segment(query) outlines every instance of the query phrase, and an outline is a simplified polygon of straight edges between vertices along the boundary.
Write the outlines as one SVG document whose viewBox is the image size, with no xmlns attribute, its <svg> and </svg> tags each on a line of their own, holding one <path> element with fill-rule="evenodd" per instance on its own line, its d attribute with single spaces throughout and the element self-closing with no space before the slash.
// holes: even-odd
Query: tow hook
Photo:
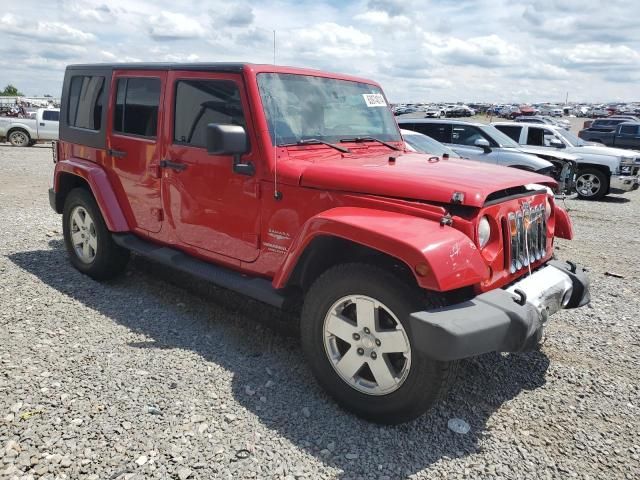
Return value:
<svg viewBox="0 0 640 480">
<path fill-rule="evenodd" d="M 515 288 L 514 293 L 520 297 L 518 298 L 514 298 L 514 302 L 515 302 L 523 307 L 526 303 L 527 299 L 526 293 L 520 289 L 516 289 Z"/>
</svg>

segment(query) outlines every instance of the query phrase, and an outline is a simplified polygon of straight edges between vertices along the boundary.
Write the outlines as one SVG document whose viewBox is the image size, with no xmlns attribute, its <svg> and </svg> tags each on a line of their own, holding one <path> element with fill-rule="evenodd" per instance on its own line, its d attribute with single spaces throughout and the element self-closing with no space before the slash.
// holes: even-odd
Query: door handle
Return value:
<svg viewBox="0 0 640 480">
<path fill-rule="evenodd" d="M 44 127 L 45 125 L 45 123 L 43 122 L 39 124 L 39 125 Z"/>
<path fill-rule="evenodd" d="M 163 160 L 159 163 L 160 168 L 168 168 L 178 172 L 183 171 L 187 168 L 187 165 L 183 163 L 170 161 L 171 160 Z"/>
<path fill-rule="evenodd" d="M 112 149 L 108 149 L 107 152 L 109 156 L 120 158 L 124 157 L 128 154 L 127 153 L 126 151 L 121 151 Z"/>
</svg>

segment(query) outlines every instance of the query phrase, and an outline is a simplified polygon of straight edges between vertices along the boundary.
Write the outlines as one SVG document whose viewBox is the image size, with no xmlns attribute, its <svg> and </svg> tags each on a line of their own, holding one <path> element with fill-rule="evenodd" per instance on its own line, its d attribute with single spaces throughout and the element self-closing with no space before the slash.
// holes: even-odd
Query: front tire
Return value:
<svg viewBox="0 0 640 480">
<path fill-rule="evenodd" d="M 452 362 L 438 362 L 427 357 L 413 341 L 409 316 L 411 312 L 444 304 L 438 297 L 426 298 L 423 292 L 386 270 L 373 265 L 352 263 L 333 267 L 318 278 L 306 294 L 301 321 L 302 347 L 310 367 L 321 386 L 343 407 L 368 420 L 385 424 L 398 424 L 414 419 L 429 409 L 441 397 L 454 373 L 456 364 Z"/>
<path fill-rule="evenodd" d="M 597 169 L 585 169 L 580 171 L 579 170 L 576 180 L 576 190 L 580 198 L 588 200 L 597 200 L 603 198 L 607 193 L 609 186 L 609 179 L 603 172 Z"/>
<path fill-rule="evenodd" d="M 63 230 L 65 245 L 72 264 L 79 271 L 97 280 L 103 280 L 112 278 L 122 272 L 126 266 L 129 256 L 129 251 L 115 244 L 107 228 L 98 206 L 92 194 L 84 188 L 76 188 L 69 193 L 64 204 L 63 219 Z"/>
</svg>

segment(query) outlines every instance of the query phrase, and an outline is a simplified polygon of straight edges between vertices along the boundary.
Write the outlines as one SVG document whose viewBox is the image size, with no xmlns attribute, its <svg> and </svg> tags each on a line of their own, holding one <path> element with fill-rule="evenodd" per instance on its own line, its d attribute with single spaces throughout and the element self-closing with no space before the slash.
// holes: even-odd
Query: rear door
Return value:
<svg viewBox="0 0 640 480">
<path fill-rule="evenodd" d="M 162 224 L 159 169 L 160 151 L 160 143 L 158 139 L 159 126 L 164 114 L 163 103 L 166 75 L 166 71 L 115 71 L 112 80 L 107 147 L 109 170 L 112 182 L 119 184 L 117 191 L 121 205 L 128 207 L 130 216 L 134 219 L 136 228 L 151 232 L 158 232 Z"/>
<path fill-rule="evenodd" d="M 58 139 L 59 129 L 59 120 L 60 112 L 56 110 L 43 110 L 41 118 L 38 118 L 38 138 L 41 140 L 54 140 Z"/>
<path fill-rule="evenodd" d="M 623 148 L 632 148 L 636 149 L 640 148 L 640 125 L 621 125 L 619 128 L 619 133 L 615 137 L 615 146 Z"/>
<path fill-rule="evenodd" d="M 259 253 L 260 204 L 259 176 L 262 166 L 242 76 L 238 74 L 216 72 L 170 71 L 169 76 L 170 93 L 168 97 L 170 121 L 166 126 L 171 130 L 165 133 L 167 148 L 163 160 L 168 161 L 170 166 L 163 169 L 162 192 L 165 209 L 177 236 L 183 243 L 233 259 L 250 262 L 256 259 Z M 208 155 L 206 148 L 206 126 L 212 123 L 244 126 L 248 136 L 250 150 L 242 156 L 242 161 L 254 163 L 257 172 L 250 176 L 234 172 L 232 155 Z"/>
</svg>

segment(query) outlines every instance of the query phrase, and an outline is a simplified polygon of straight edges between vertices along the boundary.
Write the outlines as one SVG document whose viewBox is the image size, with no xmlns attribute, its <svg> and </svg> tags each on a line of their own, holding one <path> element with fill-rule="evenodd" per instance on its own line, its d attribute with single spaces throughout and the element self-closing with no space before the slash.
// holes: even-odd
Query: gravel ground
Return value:
<svg viewBox="0 0 640 480">
<path fill-rule="evenodd" d="M 589 307 L 555 315 L 541 351 L 516 355 L 487 355 L 464 362 L 453 390 L 433 411 L 414 422 L 398 427 L 383 427 L 367 423 L 340 410 L 315 384 L 302 358 L 291 319 L 245 298 L 202 284 L 141 259 L 134 259 L 123 277 L 107 283 L 97 283 L 75 271 L 67 261 L 61 238 L 61 219 L 50 210 L 46 192 L 51 166 L 50 151 L 45 145 L 22 149 L 0 146 L 0 479 L 86 479 L 335 478 L 351 479 L 446 478 L 527 478 L 640 479 L 640 287 L 637 273 L 640 191 L 599 202 L 567 201 L 578 233 L 575 242 L 558 241 L 558 256 L 584 263 L 590 270 L 594 300 Z M 466 435 L 447 429 L 449 418 L 463 418 L 472 427 Z"/>
</svg>

